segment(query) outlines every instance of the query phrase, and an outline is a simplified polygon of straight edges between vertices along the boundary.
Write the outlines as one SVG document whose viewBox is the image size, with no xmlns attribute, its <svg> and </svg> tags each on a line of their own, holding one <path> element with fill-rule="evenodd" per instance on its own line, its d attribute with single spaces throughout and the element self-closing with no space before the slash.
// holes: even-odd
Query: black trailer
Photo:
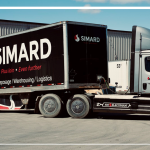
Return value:
<svg viewBox="0 0 150 150">
<path fill-rule="evenodd" d="M 64 21 L 58 23 L 52 24 L 21 32 L 2 37 L 0 37 L 0 95 L 19 95 L 23 104 L 28 108 L 33 108 L 38 107 L 38 101 L 40 112 L 46 117 L 55 117 L 60 113 L 64 105 L 67 103 L 67 112 L 73 117 L 82 118 L 86 116 L 92 108 L 92 102 L 89 96 L 85 95 L 84 89 L 99 88 L 99 84 L 97 83 L 100 77 L 108 78 L 107 59 L 107 26 L 103 25 L 77 22 Z"/>
</svg>

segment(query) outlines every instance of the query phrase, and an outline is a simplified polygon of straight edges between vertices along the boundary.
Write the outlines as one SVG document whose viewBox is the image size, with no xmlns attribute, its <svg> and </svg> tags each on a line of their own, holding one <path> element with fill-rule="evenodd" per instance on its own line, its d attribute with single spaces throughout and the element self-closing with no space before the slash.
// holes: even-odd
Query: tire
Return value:
<svg viewBox="0 0 150 150">
<path fill-rule="evenodd" d="M 59 96 L 55 94 L 47 94 L 43 96 L 40 100 L 39 105 L 39 109 L 42 115 L 47 118 L 52 118 L 58 116 L 61 110 L 61 100 Z"/>
<path fill-rule="evenodd" d="M 83 118 L 87 116 L 90 110 L 90 106 L 88 98 L 86 95 L 78 94 L 76 96 L 75 94 L 71 100 L 70 98 L 67 102 L 67 106 L 66 104 L 68 114 L 73 118 Z"/>
</svg>

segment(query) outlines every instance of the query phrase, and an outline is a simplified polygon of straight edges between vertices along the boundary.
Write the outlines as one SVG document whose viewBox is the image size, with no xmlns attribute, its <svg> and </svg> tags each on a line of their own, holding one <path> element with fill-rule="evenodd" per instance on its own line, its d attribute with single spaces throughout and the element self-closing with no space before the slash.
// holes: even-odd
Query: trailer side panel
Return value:
<svg viewBox="0 0 150 150">
<path fill-rule="evenodd" d="M 64 82 L 64 67 L 63 44 L 63 28 L 62 24 L 58 25 L 41 29 L 39 31 L 38 29 L 33 31 L 4 38 L 0 39 L 0 75 L 1 77 L 0 82 L 0 86 L 1 88 L 20 87 L 26 87 L 43 85 L 54 85 L 59 83 L 63 84 Z"/>
</svg>

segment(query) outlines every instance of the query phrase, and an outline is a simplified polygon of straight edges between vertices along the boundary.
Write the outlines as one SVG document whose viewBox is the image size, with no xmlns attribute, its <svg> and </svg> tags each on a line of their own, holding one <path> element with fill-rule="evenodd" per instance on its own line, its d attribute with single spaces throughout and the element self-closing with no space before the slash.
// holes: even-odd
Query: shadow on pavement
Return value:
<svg viewBox="0 0 150 150">
<path fill-rule="evenodd" d="M 86 119 L 101 119 L 116 120 L 142 120 L 149 121 L 150 119 L 150 115 L 140 114 L 124 114 L 108 113 L 93 113 L 92 116 L 87 117 L 89 118 L 83 118 Z M 34 109 L 29 110 L 25 110 L 23 109 L 21 110 L 0 110 L 0 114 L 5 113 L 18 113 L 31 114 L 35 114 L 34 111 Z M 69 118 L 74 119 L 72 118 L 68 115 L 63 115 L 65 116 L 60 116 L 56 117 L 56 119 L 59 118 Z M 46 118 L 40 114 L 39 113 L 39 117 L 41 117 Z"/>
<path fill-rule="evenodd" d="M 34 109 L 32 110 L 27 110 L 21 109 L 23 110 L 0 110 L 0 114 L 3 113 L 21 113 L 34 114 Z"/>
</svg>

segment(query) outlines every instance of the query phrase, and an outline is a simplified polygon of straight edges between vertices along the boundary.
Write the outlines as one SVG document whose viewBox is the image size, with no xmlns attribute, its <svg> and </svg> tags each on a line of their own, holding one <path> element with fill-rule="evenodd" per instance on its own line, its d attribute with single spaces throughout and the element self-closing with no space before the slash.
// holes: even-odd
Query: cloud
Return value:
<svg viewBox="0 0 150 150">
<path fill-rule="evenodd" d="M 101 12 L 101 10 L 97 9 L 79 9 L 78 12 L 83 13 L 96 14 Z M 83 7 L 92 7 L 88 4 L 87 4 Z"/>
<path fill-rule="evenodd" d="M 119 3 L 123 4 L 130 3 L 135 3 L 148 2 L 149 4 L 150 0 L 110 0 L 110 3 Z"/>
<path fill-rule="evenodd" d="M 111 3 L 118 3 L 122 4 L 133 3 L 140 3 L 145 2 L 150 3 L 150 0 L 77 0 L 75 1 L 82 2 L 87 2 L 100 3 L 110 2 Z"/>
</svg>

